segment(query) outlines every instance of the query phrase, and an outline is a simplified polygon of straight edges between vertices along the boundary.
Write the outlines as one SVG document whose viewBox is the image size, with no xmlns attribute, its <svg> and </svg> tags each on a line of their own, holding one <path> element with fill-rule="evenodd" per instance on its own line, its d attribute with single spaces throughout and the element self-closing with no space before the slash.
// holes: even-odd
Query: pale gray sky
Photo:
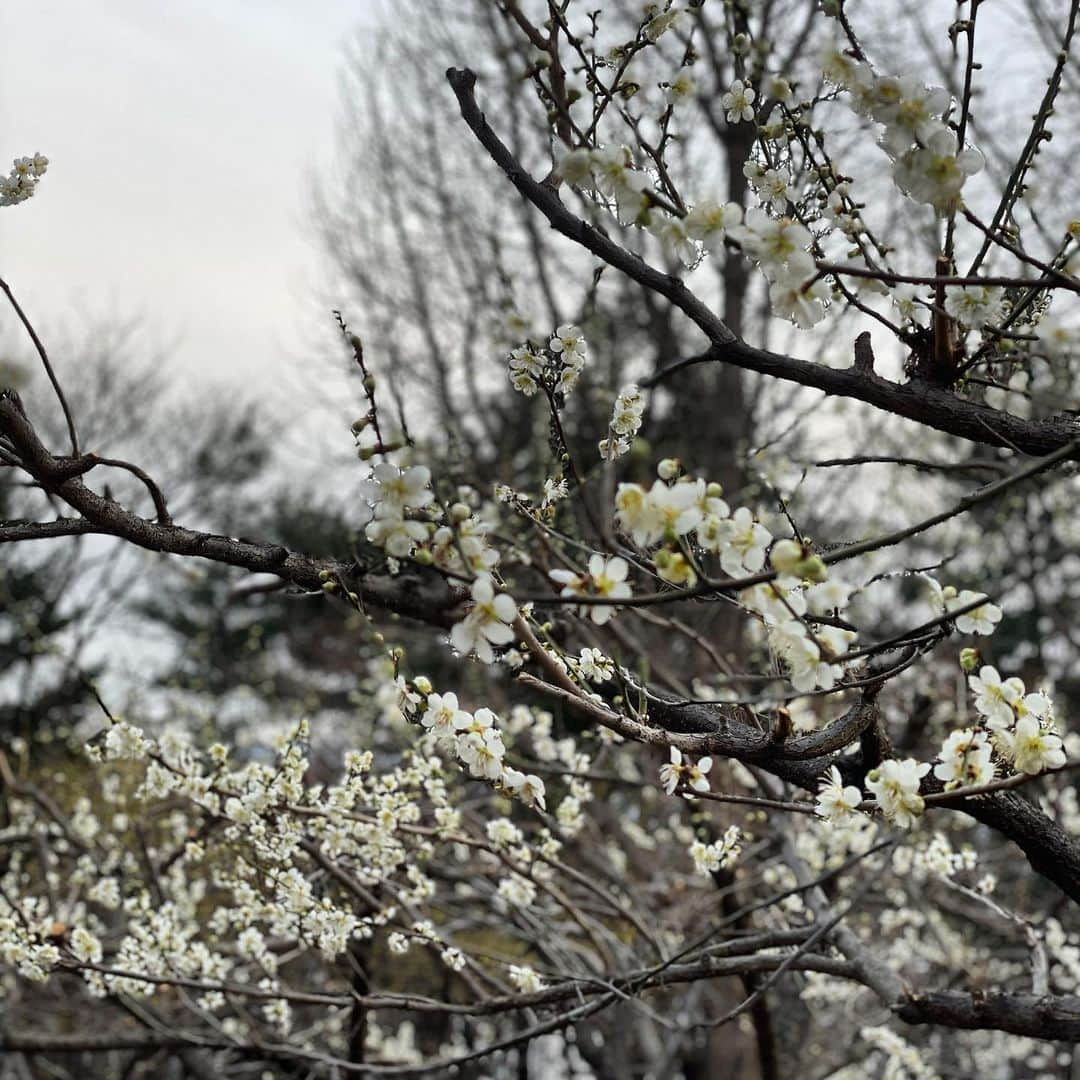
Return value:
<svg viewBox="0 0 1080 1080">
<path fill-rule="evenodd" d="M 39 150 L 50 157 L 50 168 L 32 201 L 0 211 L 0 269 L 42 331 L 68 320 L 73 309 L 88 317 L 143 317 L 156 340 L 176 345 L 169 355 L 180 373 L 243 376 L 255 395 L 271 390 L 289 357 L 298 353 L 316 282 L 317 243 L 308 220 L 307 193 L 316 168 L 332 161 L 338 72 L 344 40 L 374 20 L 375 0 L 170 0 L 39 0 L 7 7 L 0 16 L 0 161 L 6 174 L 11 158 Z M 63 373 L 71 374 L 69 358 L 53 357 Z"/>
</svg>

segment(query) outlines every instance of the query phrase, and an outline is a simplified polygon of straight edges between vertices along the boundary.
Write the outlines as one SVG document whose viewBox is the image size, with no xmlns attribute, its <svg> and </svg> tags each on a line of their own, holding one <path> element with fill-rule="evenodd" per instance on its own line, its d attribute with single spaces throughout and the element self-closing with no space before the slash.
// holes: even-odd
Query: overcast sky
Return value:
<svg viewBox="0 0 1080 1080">
<path fill-rule="evenodd" d="M 243 376 L 255 394 L 273 389 L 287 363 L 299 353 L 305 319 L 311 317 L 316 241 L 308 220 L 308 192 L 314 170 L 332 159 L 339 65 L 344 41 L 374 20 L 375 0 L 170 0 L 38 0 L 6 6 L 0 15 L 0 161 L 6 174 L 12 158 L 40 150 L 52 162 L 36 196 L 26 204 L 0 210 L 0 270 L 40 328 L 77 324 L 79 319 L 144 317 L 156 341 L 175 346 L 168 354 L 180 372 Z M 53 357 L 69 377 L 74 358 Z M 5 310 L 0 327 L 11 329 L 11 314 Z"/>
</svg>

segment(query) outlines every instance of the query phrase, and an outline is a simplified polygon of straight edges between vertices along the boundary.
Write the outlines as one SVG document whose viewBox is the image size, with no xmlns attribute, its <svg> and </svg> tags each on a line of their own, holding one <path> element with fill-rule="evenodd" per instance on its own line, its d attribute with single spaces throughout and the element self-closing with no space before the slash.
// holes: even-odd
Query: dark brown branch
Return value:
<svg viewBox="0 0 1080 1080">
<path fill-rule="evenodd" d="M 44 346 L 30 321 L 17 301 L 9 285 L 0 278 L 0 289 L 4 292 L 16 314 L 30 337 L 41 360 L 47 375 L 61 406 L 67 426 L 73 455 L 78 457 L 80 453 L 78 437 L 71 411 L 58 379 L 55 374 Z"/>
<path fill-rule="evenodd" d="M 1045 456 L 1080 436 L 1080 423 L 1069 417 L 1029 421 L 960 397 L 946 389 L 917 381 L 899 384 L 856 368 L 840 370 L 750 346 L 738 336 L 677 278 L 657 270 L 569 211 L 552 188 L 535 180 L 512 155 L 487 122 L 475 99 L 475 74 L 467 69 L 451 69 L 446 76 L 458 99 L 463 119 L 495 162 L 521 194 L 543 214 L 553 228 L 652 291 L 663 296 L 685 313 L 713 342 L 703 354 L 682 361 L 641 382 L 644 387 L 652 386 L 693 363 L 722 362 L 836 395 L 858 399 L 885 411 L 977 443 L 1014 448 L 1028 454 Z"/>
<path fill-rule="evenodd" d="M 0 392 L 0 431 L 16 448 L 25 469 L 45 490 L 51 492 L 80 514 L 83 520 L 43 523 L 17 523 L 0 526 L 0 542 L 93 532 L 119 537 L 141 548 L 177 555 L 198 557 L 260 573 L 270 573 L 307 591 L 321 591 L 327 574 L 346 583 L 365 603 L 440 627 L 452 626 L 454 609 L 466 598 L 464 592 L 451 586 L 439 573 L 420 568 L 396 578 L 356 574 L 352 566 L 292 552 L 278 544 L 245 540 L 147 520 L 88 488 L 79 476 L 70 476 L 70 459 L 55 457 L 44 447 L 13 390 Z"/>
<path fill-rule="evenodd" d="M 643 387 L 652 386 L 695 364 L 706 362 L 726 362 L 753 371 L 822 391 L 826 394 L 857 399 L 882 410 L 975 443 L 1017 449 L 1026 454 L 1038 456 L 1052 452 L 1080 437 L 1080 423 L 1075 418 L 1057 416 L 1042 420 L 1028 420 L 961 397 L 944 388 L 920 380 L 902 384 L 852 368 L 837 369 L 752 347 L 744 342 L 716 343 L 701 354 L 681 360 L 642 382 Z"/>
<path fill-rule="evenodd" d="M 991 992 L 969 993 L 954 991 L 934 991 L 912 995 L 896 1010 L 898 1017 L 911 1024 L 933 1024 L 966 1029 L 994 1029 L 1040 1039 L 1080 1042 L 1080 996 L 1038 996 Z"/>
</svg>

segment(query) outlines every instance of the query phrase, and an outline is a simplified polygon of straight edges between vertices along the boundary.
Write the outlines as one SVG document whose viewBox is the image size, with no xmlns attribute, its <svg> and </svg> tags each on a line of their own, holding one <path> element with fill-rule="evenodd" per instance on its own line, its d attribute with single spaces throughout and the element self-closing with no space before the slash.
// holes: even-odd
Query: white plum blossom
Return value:
<svg viewBox="0 0 1080 1080">
<path fill-rule="evenodd" d="M 710 199 L 703 199 L 690 208 L 684 220 L 685 231 L 690 238 L 706 244 L 721 240 L 727 231 L 742 224 L 743 208 L 736 202 L 720 203 Z"/>
<path fill-rule="evenodd" d="M 756 573 L 764 567 L 767 550 L 773 538 L 769 530 L 754 519 L 751 511 L 745 507 L 739 507 L 726 524 L 721 560 L 723 571 L 733 577 L 738 577 L 747 572 Z"/>
<path fill-rule="evenodd" d="M 868 65 L 852 57 L 847 50 L 849 46 L 846 41 L 830 41 L 824 45 L 818 56 L 818 64 L 826 80 L 841 88 L 851 90 L 870 85 L 873 79 L 873 74 Z"/>
<path fill-rule="evenodd" d="M 509 362 L 509 373 L 513 387 L 526 396 L 534 396 L 539 388 L 539 381 L 543 373 L 544 361 L 542 357 L 533 352 L 528 345 L 522 345 L 512 351 Z"/>
<path fill-rule="evenodd" d="M 493 645 L 505 645 L 514 640 L 514 633 L 510 625 L 517 617 L 517 606 L 511 597 L 504 593 L 496 594 L 492 577 L 483 574 L 474 581 L 471 591 L 473 606 L 463 621 L 455 624 L 451 631 L 450 640 L 455 649 L 464 655 L 475 653 L 482 662 L 491 664 L 494 660 Z"/>
<path fill-rule="evenodd" d="M 961 204 L 961 191 L 967 179 L 981 170 L 985 162 L 982 154 L 976 149 L 958 149 L 956 134 L 942 125 L 934 131 L 924 145 L 911 148 L 895 161 L 893 176 L 898 187 L 917 201 L 932 205 L 941 215 L 954 210 Z"/>
<path fill-rule="evenodd" d="M 817 814 L 834 824 L 845 818 L 857 809 L 862 801 L 862 792 L 853 785 L 844 786 L 838 767 L 832 764 L 827 772 L 826 777 L 820 782 L 815 810 Z"/>
<path fill-rule="evenodd" d="M 777 214 L 783 215 L 792 199 L 792 177 L 785 171 L 772 167 L 767 167 L 756 161 L 750 160 L 743 165 L 743 174 L 764 205 Z"/>
<path fill-rule="evenodd" d="M 459 707 L 457 695 L 451 691 L 444 694 L 432 693 L 428 695 L 425 710 L 420 719 L 421 725 L 441 739 L 453 738 L 456 732 L 471 723 L 471 716 Z"/>
<path fill-rule="evenodd" d="M 745 251 L 756 259 L 767 276 L 776 278 L 785 273 L 792 277 L 810 278 L 814 272 L 814 260 L 808 251 L 813 239 L 808 229 L 797 221 L 787 217 L 773 218 L 757 207 L 751 207 L 746 213 L 745 224 L 729 230 L 730 235 L 741 244 Z"/>
<path fill-rule="evenodd" d="M 1036 349 L 1050 360 L 1067 360 L 1073 358 L 1080 349 L 1080 336 L 1074 326 L 1068 326 L 1060 320 L 1050 317 L 1043 317 L 1035 328 L 1035 333 L 1037 340 Z"/>
<path fill-rule="evenodd" d="M 589 185 L 593 182 L 593 153 L 591 149 L 586 147 L 570 148 L 562 154 L 558 161 L 558 173 L 566 182 L 575 186 L 582 187 Z"/>
<path fill-rule="evenodd" d="M 534 969 L 526 965 L 511 965 L 508 974 L 510 982 L 523 993 L 528 994 L 537 993 L 544 989 L 546 984 Z"/>
<path fill-rule="evenodd" d="M 85 963 L 100 964 L 103 958 L 103 949 L 100 940 L 84 927 L 77 927 L 70 933 L 69 947 L 77 959 Z"/>
<path fill-rule="evenodd" d="M 922 324 L 926 322 L 929 316 L 928 310 L 926 306 L 918 302 L 920 295 L 916 286 L 902 283 L 891 286 L 890 292 L 893 303 L 902 319 L 906 322 L 910 322 Z"/>
<path fill-rule="evenodd" d="M 614 662 L 598 649 L 586 647 L 581 650 L 579 658 L 576 663 L 577 669 L 581 676 L 594 683 L 602 683 L 610 680 L 614 675 Z"/>
<path fill-rule="evenodd" d="M 609 437 L 600 443 L 600 454 L 606 460 L 613 460 L 629 451 L 632 439 L 636 436 L 641 426 L 645 403 L 645 394 L 633 383 L 623 387 L 615 401 L 609 426 Z"/>
<path fill-rule="evenodd" d="M 1019 772 L 1034 775 L 1048 769 L 1060 768 L 1066 761 L 1062 740 L 1053 730 L 1045 727 L 1035 715 L 1027 715 L 1018 720 L 1012 732 L 999 732 L 998 741 L 1010 758 L 1015 769 Z"/>
<path fill-rule="evenodd" d="M 525 774 L 515 769 L 507 768 L 502 773 L 500 780 L 504 788 L 517 797 L 527 806 L 544 810 L 546 806 L 546 789 L 543 780 L 534 774 Z"/>
<path fill-rule="evenodd" d="M 676 105 L 692 97 L 697 87 L 691 71 L 688 67 L 683 67 L 667 82 L 665 97 L 669 104 Z"/>
<path fill-rule="evenodd" d="M 935 777 L 945 782 L 947 787 L 982 785 L 994 779 L 995 767 L 991 759 L 993 749 L 985 733 L 970 728 L 951 732 L 945 741 L 939 754 L 940 762 L 933 769 Z"/>
<path fill-rule="evenodd" d="M 1001 608 L 991 603 L 987 602 L 956 617 L 955 624 L 958 631 L 963 634 L 992 635 L 1003 616 Z M 947 611 L 951 611 L 966 607 L 981 599 L 986 599 L 985 594 L 977 593 L 971 590 L 964 590 L 957 594 L 950 588 L 945 588 L 944 593 Z"/>
<path fill-rule="evenodd" d="M 688 758 L 684 759 L 681 751 L 677 747 L 671 746 L 669 761 L 660 767 L 660 778 L 663 788 L 669 795 L 674 793 L 682 780 L 695 791 L 704 792 L 710 790 L 707 775 L 712 766 L 712 759 L 708 757 L 701 758 L 696 764 Z"/>
<path fill-rule="evenodd" d="M 404 469 L 385 461 L 375 465 L 370 478 L 361 485 L 361 495 L 372 508 L 373 517 L 366 527 L 365 534 L 370 542 L 382 548 L 393 558 L 403 558 L 411 554 L 416 545 L 428 539 L 431 527 L 427 522 L 408 516 L 409 511 L 418 511 L 427 507 L 435 497 L 429 487 L 431 470 L 424 466 L 416 466 Z"/>
<path fill-rule="evenodd" d="M 558 327 L 549 343 L 549 348 L 555 353 L 559 355 L 563 362 L 569 366 L 579 365 L 585 361 L 587 348 L 584 336 L 579 328 L 571 324 L 565 324 Z"/>
<path fill-rule="evenodd" d="M 668 251 L 682 262 L 684 266 L 691 267 L 699 260 L 700 252 L 693 239 L 689 234 L 682 218 L 666 216 L 655 216 L 649 221 L 648 230 L 657 237 Z"/>
<path fill-rule="evenodd" d="M 924 801 L 919 792 L 921 779 L 930 771 L 930 763 L 919 763 L 915 759 L 909 758 L 904 760 L 888 759 L 867 774 L 865 783 L 868 790 L 873 794 L 886 818 L 901 828 L 912 828 L 924 810 Z"/>
<path fill-rule="evenodd" d="M 557 569 L 549 572 L 549 576 L 556 582 L 563 585 L 560 595 L 564 597 L 601 597 L 613 599 L 629 599 L 633 593 L 626 579 L 630 565 L 618 555 L 607 558 L 596 552 L 589 558 L 587 574 L 583 576 L 567 570 Z M 617 609 L 613 605 L 592 604 L 582 607 L 580 614 L 589 616 L 596 625 L 602 625 L 609 621 Z"/>
<path fill-rule="evenodd" d="M 986 325 L 999 322 L 1003 314 L 1003 291 L 1000 287 L 976 285 L 950 285 L 945 288 L 946 297 L 944 306 L 947 313 L 964 325 L 974 329 L 980 328 Z"/>
<path fill-rule="evenodd" d="M 427 466 L 418 466 L 402 469 L 389 462 L 380 462 L 372 469 L 372 478 L 363 485 L 362 495 L 374 505 L 377 517 L 398 516 L 408 509 L 419 509 L 425 507 L 433 500 L 434 496 L 429 487 L 431 475 Z"/>
<path fill-rule="evenodd" d="M 986 719 L 988 727 L 992 730 L 1000 730 L 1011 726 L 1015 719 L 1014 707 L 1024 695 L 1025 690 L 1024 683 L 1017 677 L 1012 677 L 1003 681 L 995 666 L 986 665 L 980 668 L 978 675 L 969 675 L 968 684 L 975 696 L 974 705 L 977 711 Z"/>
<path fill-rule="evenodd" d="M 736 79 L 731 85 L 730 89 L 721 96 L 721 106 L 726 112 L 726 117 L 729 122 L 751 121 L 755 115 L 752 104 L 755 99 L 755 91 L 741 80 Z"/>
<path fill-rule="evenodd" d="M 7 177 L 0 177 L 0 206 L 16 205 L 32 197 L 35 193 L 37 183 L 47 170 L 49 159 L 37 152 L 31 157 L 23 157 L 14 159 L 13 167 Z"/>
<path fill-rule="evenodd" d="M 829 290 L 823 281 L 798 275 L 791 275 L 784 273 L 771 280 L 769 294 L 773 315 L 787 319 L 801 329 L 811 329 L 826 316 L 824 301 L 828 298 Z"/>
<path fill-rule="evenodd" d="M 742 834 L 738 826 L 733 825 L 728 827 L 722 838 L 709 844 L 696 839 L 690 846 L 689 852 L 698 873 L 705 875 L 713 874 L 730 866 L 737 858 L 741 851 Z"/>
<path fill-rule="evenodd" d="M 873 118 L 885 126 L 882 145 L 887 152 L 894 157 L 902 153 L 914 144 L 926 144 L 943 127 L 941 119 L 950 102 L 950 93 L 942 87 L 929 88 L 913 76 L 888 76 L 875 79 L 871 91 L 872 104 L 871 109 Z"/>
</svg>

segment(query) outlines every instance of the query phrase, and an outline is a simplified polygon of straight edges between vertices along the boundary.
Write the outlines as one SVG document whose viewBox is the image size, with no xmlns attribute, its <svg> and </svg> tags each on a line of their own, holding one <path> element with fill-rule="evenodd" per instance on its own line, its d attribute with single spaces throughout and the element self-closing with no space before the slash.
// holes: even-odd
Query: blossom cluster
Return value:
<svg viewBox="0 0 1080 1080">
<path fill-rule="evenodd" d="M 580 329 L 572 324 L 563 324 L 557 328 L 544 348 L 530 342 L 519 346 L 510 353 L 509 371 L 512 387 L 527 396 L 534 396 L 543 384 L 550 392 L 566 396 L 576 388 L 587 360 L 587 343 Z"/>
<path fill-rule="evenodd" d="M 777 579 L 744 589 L 739 596 L 740 604 L 760 621 L 773 654 L 783 663 L 795 688 L 801 692 L 835 686 L 842 674 L 840 663 L 855 637 L 852 631 L 829 625 L 810 626 L 814 616 L 832 613 L 847 603 L 849 591 L 841 582 L 828 580 L 827 566 L 820 557 L 793 540 L 777 540 L 746 506 L 732 511 L 723 498 L 721 486 L 679 475 L 677 464 L 661 462 L 661 475 L 647 491 L 639 484 L 621 483 L 616 492 L 616 522 L 642 551 L 661 545 L 651 558 L 659 578 L 672 584 L 691 587 L 699 580 L 699 555 L 717 556 L 724 572 L 735 579 L 764 570 L 768 558 L 777 573 Z"/>
<path fill-rule="evenodd" d="M 607 558 L 598 553 L 590 556 L 587 573 L 581 574 L 566 569 L 558 569 L 548 572 L 551 579 L 563 586 L 560 595 L 564 597 L 586 597 L 612 600 L 631 598 L 632 590 L 627 580 L 629 565 L 620 555 Z M 598 626 L 606 623 L 616 611 L 616 606 L 602 604 L 591 604 L 580 609 L 580 614 L 589 616 Z"/>
<path fill-rule="evenodd" d="M 742 851 L 742 832 L 738 826 L 732 824 L 720 839 L 709 844 L 697 839 L 691 844 L 689 852 L 698 873 L 705 875 L 714 874 L 733 865 Z"/>
<path fill-rule="evenodd" d="M 509 766 L 505 760 L 506 747 L 498 723 L 498 718 L 490 709 L 482 708 L 470 713 L 460 708 L 456 694 L 452 692 L 441 694 L 433 692 L 428 681 L 422 677 L 413 682 L 418 693 L 406 692 L 406 712 L 415 715 L 422 727 L 433 735 L 438 745 L 450 748 L 473 776 L 491 781 L 507 793 L 520 799 L 526 805 L 545 809 L 545 783 L 536 775 L 523 773 Z"/>
<path fill-rule="evenodd" d="M 967 680 L 974 697 L 974 706 L 990 734 L 989 738 L 984 734 L 979 748 L 988 760 L 990 751 L 989 739 L 993 739 L 993 748 L 1012 765 L 1015 771 L 1032 775 L 1064 765 L 1066 758 L 1062 741 L 1054 726 L 1053 703 L 1044 691 L 1027 692 L 1023 681 L 1016 676 L 1003 680 L 995 667 L 986 665 Z M 993 767 L 983 769 L 986 780 L 993 778 Z"/>
<path fill-rule="evenodd" d="M 360 494 L 370 508 L 371 518 L 364 535 L 395 560 L 411 556 L 422 562 L 452 571 L 475 575 L 470 592 L 471 604 L 461 620 L 452 627 L 451 642 L 464 655 L 474 654 L 485 664 L 495 660 L 494 647 L 506 645 L 515 637 L 511 625 L 518 616 L 517 606 L 509 595 L 497 592 L 492 572 L 499 561 L 499 552 L 486 541 L 490 525 L 476 516 L 465 502 L 453 503 L 445 513 L 433 506 L 434 495 L 430 488 L 431 471 L 425 466 L 400 467 L 386 460 L 375 465 L 370 479 L 364 482 Z"/>
<path fill-rule="evenodd" d="M 629 384 L 620 391 L 614 404 L 607 437 L 599 443 L 600 456 L 606 460 L 613 460 L 629 452 L 632 441 L 640 429 L 646 402 L 643 392 L 634 384 Z"/>
<path fill-rule="evenodd" d="M 931 205 L 941 214 L 950 213 L 961 204 L 961 191 L 967 179 L 983 169 L 984 159 L 977 149 L 960 147 L 956 134 L 942 119 L 952 100 L 947 90 L 939 87 L 928 87 L 915 76 L 881 76 L 876 74 L 867 62 L 852 57 L 841 43 L 827 45 L 820 58 L 826 79 L 848 92 L 848 99 L 855 111 L 884 126 L 880 144 L 893 161 L 893 179 L 899 188 L 916 201 Z"/>
<path fill-rule="evenodd" d="M 32 197 L 39 181 L 47 170 L 49 159 L 40 153 L 36 153 L 31 157 L 14 158 L 13 166 L 7 178 L 0 176 L 0 206 L 15 205 Z"/>
</svg>

